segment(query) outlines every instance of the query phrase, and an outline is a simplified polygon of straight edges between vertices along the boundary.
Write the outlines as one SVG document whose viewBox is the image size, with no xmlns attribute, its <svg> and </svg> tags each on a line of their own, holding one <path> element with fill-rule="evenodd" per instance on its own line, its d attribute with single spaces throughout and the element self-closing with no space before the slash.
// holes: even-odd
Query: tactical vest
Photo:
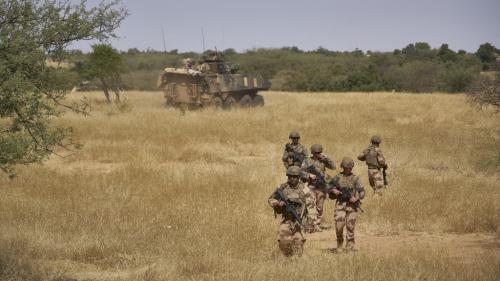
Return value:
<svg viewBox="0 0 500 281">
<path fill-rule="evenodd" d="M 378 162 L 378 148 L 372 146 L 370 147 L 369 147 L 367 152 L 365 156 L 366 161 L 365 159 L 367 166 L 368 164 L 368 168 L 377 169 L 381 168 Z"/>
<path fill-rule="evenodd" d="M 294 206 L 296 211 L 299 216 L 303 214 L 302 213 L 305 203 L 305 201 L 304 184 L 300 182 L 299 182 L 297 186 L 293 188 L 287 183 L 281 185 L 280 188 L 288 199 L 294 203 L 293 206 Z M 288 217 L 290 218 L 283 218 L 286 219 L 292 219 L 292 217 Z M 283 212 L 278 212 L 281 213 Z"/>
<path fill-rule="evenodd" d="M 288 155 L 287 159 L 288 163 L 290 166 L 293 165 L 299 166 L 303 163 L 295 163 L 296 159 L 294 159 L 294 154 L 299 154 L 302 158 L 302 160 L 304 160 L 305 152 L 304 154 L 305 149 L 303 145 L 301 144 L 297 144 L 295 147 L 293 144 L 289 144 L 292 149 L 292 151 L 287 151 Z M 287 150 L 287 146 L 285 146 L 285 150 Z"/>
<path fill-rule="evenodd" d="M 339 174 L 334 177 L 334 186 L 339 190 L 345 189 L 349 189 L 352 196 L 357 196 L 358 192 L 356 188 L 356 184 L 359 179 L 356 175 L 352 174 L 348 176 L 347 176 L 343 174 Z"/>
</svg>

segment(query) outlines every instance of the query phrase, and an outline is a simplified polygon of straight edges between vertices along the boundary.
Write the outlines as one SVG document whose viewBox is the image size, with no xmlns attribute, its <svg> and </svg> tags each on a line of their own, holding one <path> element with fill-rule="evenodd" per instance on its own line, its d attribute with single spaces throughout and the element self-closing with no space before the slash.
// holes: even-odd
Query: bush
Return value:
<svg viewBox="0 0 500 281">
<path fill-rule="evenodd" d="M 480 108 L 490 105 L 495 107 L 498 110 L 500 110 L 500 73 L 496 72 L 497 73 L 485 73 L 480 76 L 471 86 L 467 94 L 470 102 L 476 105 Z"/>
</svg>

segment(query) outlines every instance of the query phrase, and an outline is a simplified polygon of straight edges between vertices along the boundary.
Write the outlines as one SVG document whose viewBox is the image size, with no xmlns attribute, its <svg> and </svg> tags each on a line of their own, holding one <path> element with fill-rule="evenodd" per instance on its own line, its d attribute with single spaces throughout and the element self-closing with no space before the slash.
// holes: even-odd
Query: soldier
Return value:
<svg viewBox="0 0 500 281">
<path fill-rule="evenodd" d="M 305 185 L 303 190 L 305 195 L 306 195 L 305 202 L 306 209 L 304 226 L 306 226 L 306 230 L 308 233 L 319 232 L 323 231 L 316 225 L 317 217 L 316 201 L 315 194 L 309 187 L 312 180 L 310 174 L 301 170 L 300 177 L 300 181 Z"/>
<path fill-rule="evenodd" d="M 300 223 L 291 211 L 287 211 L 287 205 L 292 209 L 301 221 L 306 202 L 306 196 L 304 193 L 304 185 L 299 180 L 300 172 L 300 168 L 292 165 L 287 171 L 288 181 L 283 184 L 269 197 L 268 202 L 274 209 L 276 213 L 282 214 L 282 221 L 278 230 L 278 246 L 285 256 L 301 255 L 303 252 L 303 247 L 305 240 L 302 234 L 302 228 Z M 279 190 L 288 200 L 284 201 L 279 194 Z"/>
<path fill-rule="evenodd" d="M 200 73 L 195 65 L 193 60 L 191 58 L 187 58 L 183 60 L 184 67 L 190 75 L 191 74 L 195 74 Z"/>
<path fill-rule="evenodd" d="M 316 201 L 317 216 L 316 225 L 320 227 L 323 213 L 323 208 L 326 197 L 326 184 L 329 180 L 329 176 L 325 173 L 327 168 L 333 170 L 336 168 L 334 163 L 329 157 L 322 153 L 323 149 L 322 145 L 318 144 L 313 144 L 310 149 L 312 155 L 303 162 L 302 166 L 302 170 L 314 175 L 313 176 L 314 182 L 310 186 L 313 191 L 315 195 Z"/>
<path fill-rule="evenodd" d="M 360 204 L 365 195 L 364 187 L 362 185 L 359 176 L 353 174 L 352 170 L 354 166 L 354 162 L 352 158 L 348 157 L 343 157 L 341 164 L 343 171 L 334 177 L 330 183 L 331 188 L 329 191 L 330 195 L 334 195 L 336 202 L 334 217 L 336 231 L 337 245 L 336 252 L 341 252 L 342 250 L 344 240 L 343 233 L 344 226 L 346 228 L 346 238 L 347 242 L 346 246 L 346 250 L 351 250 L 355 251 L 355 235 L 354 233 L 357 213 Z"/>
<path fill-rule="evenodd" d="M 299 132 L 291 132 L 289 135 L 290 142 L 285 145 L 284 152 L 282 158 L 283 164 L 287 170 L 291 166 L 296 166 L 301 167 L 302 163 L 307 157 L 307 150 L 303 145 L 299 143 L 300 137 Z"/>
<path fill-rule="evenodd" d="M 360 154 L 357 158 L 361 161 L 365 161 L 368 167 L 368 173 L 369 183 L 375 193 L 380 195 L 384 186 L 384 179 L 382 174 L 381 169 L 388 169 L 385 158 L 383 155 L 382 151 L 379 146 L 381 142 L 381 138 L 375 135 L 371 139 L 371 145 Z"/>
</svg>

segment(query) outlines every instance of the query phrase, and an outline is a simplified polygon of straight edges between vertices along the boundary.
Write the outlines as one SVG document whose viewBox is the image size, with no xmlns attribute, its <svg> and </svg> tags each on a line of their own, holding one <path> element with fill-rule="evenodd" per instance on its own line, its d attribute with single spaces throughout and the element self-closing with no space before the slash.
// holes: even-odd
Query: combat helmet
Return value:
<svg viewBox="0 0 500 281">
<path fill-rule="evenodd" d="M 290 140 L 292 138 L 300 138 L 300 134 L 298 132 L 294 131 L 292 131 L 293 132 L 290 132 L 289 136 Z"/>
<path fill-rule="evenodd" d="M 301 169 L 299 167 L 295 166 L 292 166 L 288 168 L 286 174 L 288 176 L 300 176 L 301 172 Z"/>
<path fill-rule="evenodd" d="M 381 143 L 381 139 L 380 136 L 376 135 L 374 135 L 373 137 L 372 135 L 371 142 L 375 144 L 379 144 Z"/>
<path fill-rule="evenodd" d="M 321 144 L 313 144 L 310 149 L 311 153 L 321 153 L 323 152 L 323 148 Z"/>
<path fill-rule="evenodd" d="M 351 168 L 351 170 L 354 166 L 354 162 L 352 158 L 347 156 L 343 158 L 341 162 L 340 166 L 345 169 L 346 168 Z"/>
<path fill-rule="evenodd" d="M 308 180 L 309 178 L 309 173 L 305 172 L 306 171 L 301 171 L 300 174 L 300 178 L 303 180 Z"/>
</svg>

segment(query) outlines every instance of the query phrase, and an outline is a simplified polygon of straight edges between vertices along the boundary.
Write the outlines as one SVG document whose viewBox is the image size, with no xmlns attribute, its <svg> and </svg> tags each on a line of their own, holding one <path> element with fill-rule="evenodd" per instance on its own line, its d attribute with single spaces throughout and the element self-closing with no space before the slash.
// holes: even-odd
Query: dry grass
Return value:
<svg viewBox="0 0 500 281">
<path fill-rule="evenodd" d="M 463 260 L 454 258 L 445 246 L 427 248 L 411 243 L 383 255 L 368 246 L 355 255 L 340 256 L 309 250 L 303 258 L 290 260 L 281 257 L 274 239 L 277 226 L 266 200 L 273 189 L 286 178 L 279 158 L 290 130 L 300 131 L 304 144 L 322 143 L 326 153 L 338 162 L 344 155 L 356 156 L 367 145 L 371 135 L 377 133 L 383 137 L 382 146 L 390 163 L 392 187 L 382 198 L 374 198 L 369 192 L 358 225 L 359 232 L 372 235 L 395 234 L 410 231 L 420 231 L 436 233 L 500 233 L 500 120 L 496 113 L 471 109 L 462 95 L 372 93 L 266 93 L 266 106 L 258 109 L 225 111 L 208 110 L 185 113 L 164 109 L 162 94 L 158 92 L 128 92 L 126 106 L 111 109 L 103 101 L 102 93 L 85 93 L 94 107 L 90 118 L 68 113 L 61 122 L 75 127 L 76 137 L 84 146 L 80 152 L 67 158 L 53 158 L 44 165 L 20 169 L 17 179 L 0 178 L 0 278 L 15 280 L 65 280 L 71 278 L 82 280 L 302 280 L 306 278 L 321 280 L 496 280 L 500 275 L 498 251 L 490 250 L 474 255 L 467 267 L 462 265 Z M 366 167 L 357 162 L 355 172 L 361 175 L 368 189 Z M 327 221 L 332 219 L 332 202 L 327 203 Z"/>
</svg>

